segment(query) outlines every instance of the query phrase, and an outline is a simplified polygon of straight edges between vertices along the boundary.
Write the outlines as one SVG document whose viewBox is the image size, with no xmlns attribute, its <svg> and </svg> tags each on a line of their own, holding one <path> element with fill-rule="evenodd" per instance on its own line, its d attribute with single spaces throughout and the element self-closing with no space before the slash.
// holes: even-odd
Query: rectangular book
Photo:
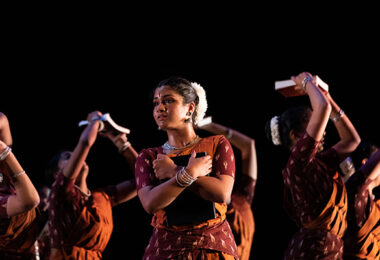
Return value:
<svg viewBox="0 0 380 260">
<path fill-rule="evenodd" d="M 279 81 L 275 81 L 275 91 L 279 92 L 281 94 L 286 97 L 291 97 L 304 95 L 304 92 L 295 89 L 296 83 L 292 80 L 283 80 Z M 321 88 L 326 91 L 328 91 L 329 87 L 327 83 L 326 83 L 321 79 L 317 76 L 315 76 L 316 84 Z"/>
<path fill-rule="evenodd" d="M 214 202 L 206 200 L 202 198 L 197 194 L 193 192 L 187 187 L 173 202 L 164 209 L 166 213 L 168 226 L 176 225 L 176 226 L 192 224 L 196 223 L 200 223 L 216 217 L 216 214 Z M 176 165 L 181 166 L 187 166 L 188 161 L 191 155 L 183 155 L 185 156 L 170 157 Z M 197 153 L 197 157 L 205 156 L 207 153 Z"/>
</svg>

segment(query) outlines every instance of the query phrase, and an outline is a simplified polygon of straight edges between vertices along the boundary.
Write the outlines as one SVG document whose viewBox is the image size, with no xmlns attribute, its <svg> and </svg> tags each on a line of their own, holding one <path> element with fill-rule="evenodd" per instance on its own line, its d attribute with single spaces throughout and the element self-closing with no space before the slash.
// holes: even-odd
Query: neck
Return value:
<svg viewBox="0 0 380 260">
<path fill-rule="evenodd" d="M 172 146 L 179 148 L 184 147 L 195 139 L 197 136 L 193 128 L 191 127 L 180 130 L 169 130 L 167 131 L 168 139 L 168 143 Z"/>
</svg>

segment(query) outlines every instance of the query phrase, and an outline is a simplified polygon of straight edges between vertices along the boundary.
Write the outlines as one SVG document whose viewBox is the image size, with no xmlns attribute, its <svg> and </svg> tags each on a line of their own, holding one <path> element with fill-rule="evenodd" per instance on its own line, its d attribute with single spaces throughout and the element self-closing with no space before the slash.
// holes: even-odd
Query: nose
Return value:
<svg viewBox="0 0 380 260">
<path fill-rule="evenodd" d="M 157 109 L 158 109 L 159 112 L 166 112 L 166 108 L 162 102 L 159 103 L 161 104 L 159 104 Z"/>
</svg>

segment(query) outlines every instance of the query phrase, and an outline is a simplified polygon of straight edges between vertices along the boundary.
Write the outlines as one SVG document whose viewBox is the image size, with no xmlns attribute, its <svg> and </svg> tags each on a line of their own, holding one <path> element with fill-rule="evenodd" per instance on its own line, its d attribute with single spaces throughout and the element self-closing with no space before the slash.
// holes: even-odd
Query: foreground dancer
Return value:
<svg viewBox="0 0 380 260">
<path fill-rule="evenodd" d="M 347 226 L 346 216 L 347 212 L 347 194 L 342 178 L 337 171 L 339 163 L 355 150 L 360 142 L 360 138 L 353 125 L 340 107 L 334 102 L 329 93 L 324 91 L 315 84 L 312 77 L 309 73 L 301 73 L 297 76 L 292 78 L 296 83 L 298 89 L 308 95 L 312 108 L 300 107 L 288 109 L 279 117 L 274 117 L 266 124 L 267 136 L 275 145 L 285 145 L 290 151 L 290 157 L 285 168 L 282 172 L 285 186 L 284 201 L 286 211 L 294 222 L 299 226 L 299 231 L 292 237 L 285 255 L 285 259 L 342 259 L 343 249 L 343 242 L 342 238 Z M 341 140 L 330 148 L 323 151 L 324 136 L 329 117 L 333 122 Z"/>
<path fill-rule="evenodd" d="M 49 230 L 51 241 L 51 259 L 102 259 L 102 253 L 109 241 L 113 229 L 112 206 L 128 201 L 136 196 L 136 192 L 134 179 L 125 181 L 119 184 L 91 191 L 87 185 L 87 177 L 89 173 L 89 167 L 85 161 L 91 148 L 97 137 L 100 124 L 99 118 L 103 115 L 99 111 L 94 111 L 88 115 L 88 119 L 89 123 L 82 133 L 78 143 L 73 152 L 66 151 L 59 154 L 53 158 L 49 165 L 50 171 L 55 177 L 55 181 L 52 187 L 49 199 Z M 119 134 L 115 135 L 111 132 L 105 132 L 101 133 L 113 140 L 115 145 L 127 160 L 132 170 L 137 156 L 136 152 L 128 141 L 125 134 Z"/>
<path fill-rule="evenodd" d="M 236 244 L 230 226 L 226 219 L 227 203 L 230 199 L 234 183 L 235 165 L 233 150 L 228 140 L 222 135 L 218 135 L 202 138 L 195 133 L 194 126 L 203 118 L 207 108 L 207 103 L 204 89 L 199 85 L 178 77 L 173 77 L 159 83 L 155 91 L 153 101 L 154 106 L 153 115 L 158 127 L 167 133 L 168 141 L 162 146 L 142 150 L 136 162 L 135 176 L 138 195 L 143 207 L 149 214 L 153 214 L 152 225 L 154 229 L 143 259 L 238 259 Z M 181 216 L 181 211 L 176 210 L 176 206 L 185 210 L 191 206 L 195 212 L 203 204 L 207 204 L 205 211 L 184 222 L 185 215 Z M 191 155 L 184 165 L 178 166 L 172 161 L 183 155 Z M 189 202 L 184 204 L 177 202 L 187 195 L 192 199 L 197 200 L 196 204 Z M 206 152 L 206 155 L 196 158 L 196 153 Z M 210 213 L 209 204 L 215 211 Z"/>
</svg>

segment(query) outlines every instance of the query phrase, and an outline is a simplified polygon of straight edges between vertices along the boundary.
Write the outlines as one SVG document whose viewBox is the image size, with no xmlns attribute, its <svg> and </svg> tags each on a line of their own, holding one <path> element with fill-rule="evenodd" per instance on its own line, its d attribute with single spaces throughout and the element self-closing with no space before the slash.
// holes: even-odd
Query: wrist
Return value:
<svg viewBox="0 0 380 260">
<path fill-rule="evenodd" d="M 175 176 L 176 184 L 177 182 L 178 186 L 185 188 L 189 186 L 197 180 L 197 179 L 198 178 L 194 177 L 188 173 L 185 167 L 181 167 L 177 172 Z"/>
<path fill-rule="evenodd" d="M 336 116 L 334 116 L 330 115 L 330 120 L 331 120 L 335 123 L 341 120 L 342 116 L 343 117 L 345 113 L 342 109 L 340 109 Z"/>
<path fill-rule="evenodd" d="M 119 147 L 118 148 L 119 153 L 123 153 L 123 152 L 131 147 L 131 143 L 128 141 L 125 142 Z"/>
<path fill-rule="evenodd" d="M 307 84 L 308 82 L 312 82 L 312 78 L 308 75 L 306 75 L 303 80 L 302 83 L 302 87 L 304 92 L 307 93 L 307 88 L 306 90 Z"/>
<path fill-rule="evenodd" d="M 9 155 L 12 150 L 9 146 L 6 146 L 5 149 L 3 149 L 0 153 L 0 161 L 2 161 Z"/>
</svg>

